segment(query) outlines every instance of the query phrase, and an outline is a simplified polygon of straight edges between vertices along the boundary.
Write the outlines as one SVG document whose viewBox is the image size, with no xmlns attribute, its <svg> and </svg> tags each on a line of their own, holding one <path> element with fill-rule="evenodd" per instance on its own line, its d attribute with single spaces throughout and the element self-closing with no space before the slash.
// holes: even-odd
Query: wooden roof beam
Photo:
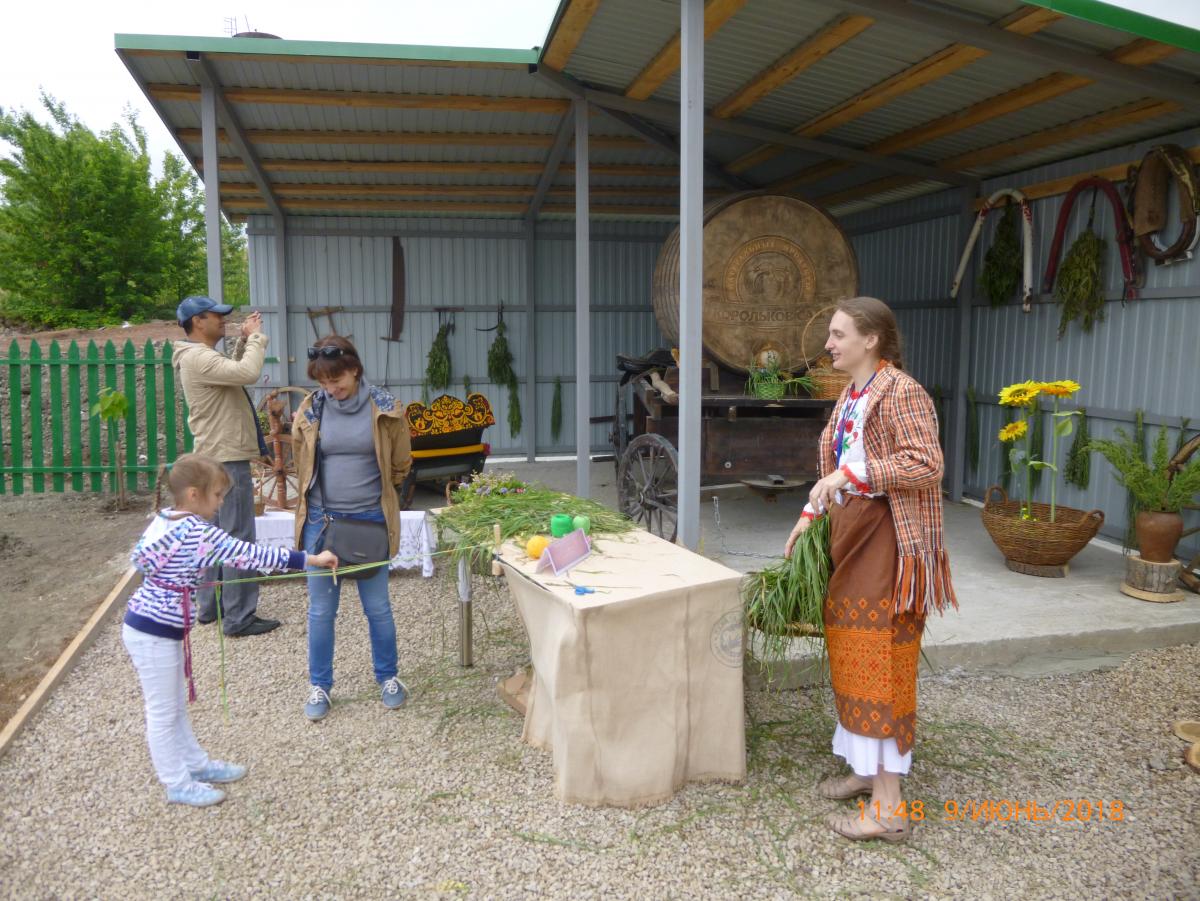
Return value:
<svg viewBox="0 0 1200 901">
<path fill-rule="evenodd" d="M 474 112 L 528 112 L 562 115 L 566 110 L 570 101 L 556 98 L 413 94 L 384 92 L 226 87 L 223 93 L 230 103 L 248 103 L 323 106 L 350 108 L 425 109 L 443 109 Z M 162 101 L 199 102 L 200 90 L 199 85 L 149 84 L 148 91 L 153 98 Z"/>
<path fill-rule="evenodd" d="M 294 160 L 270 159 L 262 161 L 262 168 L 268 172 L 407 174 L 514 175 L 540 175 L 544 164 L 535 162 L 477 162 Z M 592 174 L 606 176 L 678 178 L 678 168 L 673 166 L 626 164 L 593 164 L 589 167 Z M 246 171 L 246 166 L 241 160 L 233 158 L 221 158 L 220 171 Z M 559 171 L 565 174 L 574 172 L 573 163 L 561 166 Z M 194 160 L 195 167 L 202 169 L 202 160 Z"/>
<path fill-rule="evenodd" d="M 1093 84 L 1089 79 L 1062 72 L 1055 72 L 1029 83 L 978 102 L 966 108 L 935 119 L 868 145 L 868 150 L 887 154 L 899 152 L 964 130 Z M 1142 66 L 1167 57 L 1176 51 L 1174 47 L 1138 39 L 1107 52 L 1106 56 L 1125 65 Z M 822 180 L 847 169 L 845 165 L 829 161 L 774 182 L 770 187 L 775 190 L 792 190 L 798 186 Z"/>
<path fill-rule="evenodd" d="M 551 38 L 542 58 L 544 63 L 557 69 L 565 68 L 571 56 L 581 40 L 589 24 L 600 4 L 600 0 L 569 0 L 566 8 L 553 30 Z"/>
<path fill-rule="evenodd" d="M 740 119 L 721 119 L 708 114 L 704 123 L 706 128 L 713 131 L 738 135 L 767 143 L 776 143 L 833 158 L 859 163 L 888 171 L 929 178 L 951 184 L 960 185 L 974 183 L 970 177 L 946 172 L 928 164 L 899 157 L 882 156 L 854 147 L 827 140 L 812 138 L 781 131 Z M 557 83 L 561 82 L 567 90 L 580 92 L 586 101 L 602 108 L 631 113 L 639 117 L 669 124 L 678 124 L 679 110 L 677 104 L 651 100 L 636 100 L 614 93 L 586 87 L 563 74 L 539 67 L 539 73 Z"/>
<path fill-rule="evenodd" d="M 530 198 L 536 187 L 532 184 L 518 185 L 457 184 L 453 185 L 421 184 L 400 184 L 358 185 L 313 183 L 293 184 L 275 184 L 275 194 L 282 199 L 293 199 L 318 197 L 345 198 L 466 196 Z M 629 185 L 625 186 L 592 185 L 589 192 L 595 197 L 653 197 L 667 199 L 679 197 L 678 189 L 670 186 Z M 222 182 L 221 197 L 260 198 L 259 190 L 250 182 Z M 547 191 L 547 197 L 574 197 L 574 186 L 554 183 Z M 706 196 L 722 196 L 728 194 L 727 190 L 714 188 L 706 190 Z"/>
<path fill-rule="evenodd" d="M 648 98 L 681 67 L 681 37 L 678 30 L 625 90 L 625 96 L 640 100 Z M 747 0 L 706 0 L 704 12 L 704 37 L 706 41 L 711 37 L 746 4 Z"/>
<path fill-rule="evenodd" d="M 277 130 L 249 129 L 244 131 L 246 138 L 253 143 L 378 145 L 401 146 L 468 146 L 551 147 L 554 140 L 554 134 L 528 133 L 511 134 L 485 133 L 366 131 L 331 131 L 288 129 Z M 590 138 L 593 146 L 606 149 L 645 149 L 648 142 L 641 137 L 621 135 L 597 135 Z M 200 128 L 182 128 L 176 130 L 176 137 L 181 141 L 198 143 L 201 138 Z M 225 130 L 219 129 L 218 142 L 228 143 Z"/>
<path fill-rule="evenodd" d="M 1194 106 L 1200 105 L 1200 83 L 1162 73 L 1148 73 L 1063 43 L 1019 35 L 984 23 L 947 5 L 918 4 L 904 0 L 839 0 L 840 5 L 880 20 L 918 28 L 928 33 L 941 34 L 979 48 L 1017 59 L 1045 65 L 1095 81 Z"/>
<path fill-rule="evenodd" d="M 961 43 L 954 43 L 846 100 L 794 129 L 795 133 L 811 137 L 821 135 L 880 107 L 901 96 L 942 78 L 988 55 L 988 51 Z M 1024 6 L 997 22 L 1001 28 L 1025 35 L 1046 27 L 1062 15 L 1039 7 Z M 764 146 L 748 153 L 729 164 L 732 171 L 743 172 L 773 158 L 783 152 L 782 147 Z"/>
<path fill-rule="evenodd" d="M 749 82 L 712 109 L 712 115 L 721 118 L 732 118 L 741 114 L 765 97 L 826 57 L 836 49 L 867 29 L 874 21 L 868 17 L 855 15 L 841 15 L 759 73 Z"/>
<path fill-rule="evenodd" d="M 373 203 L 360 201 L 291 201 L 284 204 L 288 212 L 302 212 L 335 211 L 349 214 L 358 213 L 368 214 L 386 212 L 421 213 L 454 213 L 473 214 L 486 213 L 518 216 L 525 212 L 525 203 L 491 203 L 444 201 L 382 201 Z M 591 206 L 591 215 L 655 216 L 674 217 L 678 216 L 678 207 L 672 204 L 650 205 L 618 204 L 598 204 Z M 246 200 L 235 203 L 233 211 L 236 216 L 265 210 L 265 204 L 261 201 Z M 574 214 L 574 203 L 545 204 L 542 212 L 558 214 Z"/>
</svg>

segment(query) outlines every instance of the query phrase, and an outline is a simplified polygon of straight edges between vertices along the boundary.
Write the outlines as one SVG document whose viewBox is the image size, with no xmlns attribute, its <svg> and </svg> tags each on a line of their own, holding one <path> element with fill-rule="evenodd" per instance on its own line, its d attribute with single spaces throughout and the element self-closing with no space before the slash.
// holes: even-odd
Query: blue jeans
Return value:
<svg viewBox="0 0 1200 901">
<path fill-rule="evenodd" d="M 310 602 L 308 614 L 308 652 L 310 684 L 321 687 L 327 692 L 332 688 L 336 617 L 339 606 L 341 586 L 345 582 L 326 575 L 307 579 Z M 388 586 L 388 569 L 385 565 L 368 577 L 357 580 L 359 596 L 368 624 L 375 678 L 380 683 L 397 676 L 397 649 L 395 623 L 390 605 Z M 302 534 L 302 543 L 306 553 L 319 553 L 323 537 L 324 516 L 357 518 L 380 522 L 385 521 L 381 509 L 352 514 L 341 514 L 310 505 Z M 329 572 L 320 568 L 308 567 L 309 572 Z"/>
</svg>

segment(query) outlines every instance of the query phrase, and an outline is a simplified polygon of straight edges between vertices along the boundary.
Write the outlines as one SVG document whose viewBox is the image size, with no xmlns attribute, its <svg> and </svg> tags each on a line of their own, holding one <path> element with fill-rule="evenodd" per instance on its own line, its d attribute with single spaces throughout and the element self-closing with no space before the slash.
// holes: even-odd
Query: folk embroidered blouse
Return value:
<svg viewBox="0 0 1200 901">
<path fill-rule="evenodd" d="M 883 497 L 883 492 L 873 492 L 868 482 L 867 458 L 863 436 L 863 425 L 867 404 L 866 394 L 872 389 L 869 382 L 860 392 L 851 391 L 838 425 L 838 431 L 835 435 L 835 454 L 839 463 L 839 470 L 849 479 L 849 483 L 835 494 L 836 503 L 844 503 L 843 492 L 862 497 Z M 805 506 L 802 517 L 812 519 L 819 514 L 809 502 Z"/>
</svg>

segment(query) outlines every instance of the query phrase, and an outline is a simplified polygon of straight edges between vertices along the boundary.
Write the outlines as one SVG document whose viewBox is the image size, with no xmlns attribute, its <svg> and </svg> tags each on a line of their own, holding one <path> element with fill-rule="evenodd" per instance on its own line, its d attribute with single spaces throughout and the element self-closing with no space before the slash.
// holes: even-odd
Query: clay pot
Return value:
<svg viewBox="0 0 1200 901">
<path fill-rule="evenodd" d="M 1138 512 L 1135 525 L 1141 558 L 1149 562 L 1166 563 L 1171 561 L 1183 530 L 1182 516 L 1178 513 L 1158 512 Z"/>
</svg>

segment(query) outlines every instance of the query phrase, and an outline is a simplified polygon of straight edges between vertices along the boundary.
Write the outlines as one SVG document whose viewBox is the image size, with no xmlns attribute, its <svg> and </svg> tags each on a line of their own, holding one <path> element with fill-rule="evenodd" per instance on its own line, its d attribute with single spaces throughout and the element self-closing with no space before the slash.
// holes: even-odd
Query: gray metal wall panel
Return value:
<svg viewBox="0 0 1200 901">
<path fill-rule="evenodd" d="M 332 218 L 289 220 L 288 253 L 289 335 L 293 354 L 292 381 L 306 385 L 304 349 L 317 336 L 305 308 L 344 306 L 345 310 L 334 315 L 339 333 L 352 335 L 371 379 L 388 384 L 403 401 L 419 400 L 428 351 L 438 327 L 437 306 L 494 306 L 502 300 L 519 381 L 526 382 L 530 352 L 526 309 L 525 248 L 522 223 L 450 219 L 378 219 Z M 660 238 L 671 228 L 660 223 L 603 223 L 593 244 L 592 333 L 593 384 L 591 417 L 612 414 L 616 353 L 643 352 L 662 343 L 650 306 L 650 284 Z M 573 246 L 569 239 L 570 223 L 539 224 L 536 283 L 539 307 L 557 307 L 537 313 L 537 441 L 540 452 L 568 451 L 574 412 Z M 487 352 L 495 333 L 478 331 L 495 325 L 495 312 L 454 313 L 455 329 L 449 339 L 453 369 L 452 393 L 462 394 L 462 376 L 470 375 L 472 388 L 486 393 L 498 422 L 486 435 L 496 454 L 525 453 L 525 432 L 513 440 L 507 427 L 508 391 L 487 381 Z M 269 309 L 274 305 L 273 242 L 270 217 L 250 218 L 252 303 Z M 405 325 L 400 344 L 382 341 L 388 329 L 391 292 L 391 239 L 363 233 L 380 229 L 404 232 L 407 295 Z M 555 376 L 564 378 L 564 427 L 557 445 L 550 436 L 550 406 Z M 608 424 L 593 426 L 593 448 L 600 451 L 608 448 Z M 522 410 L 527 429 L 532 411 Z M 321 235 L 295 233 L 320 229 Z"/>
<path fill-rule="evenodd" d="M 994 437 L 1003 422 L 1002 410 L 992 402 L 1002 386 L 1026 379 L 1074 378 L 1084 386 L 1077 400 L 1093 411 L 1088 428 L 1097 437 L 1109 437 L 1139 410 L 1171 426 L 1172 447 L 1182 418 L 1191 418 L 1191 430 L 1200 424 L 1200 259 L 1164 267 L 1148 264 L 1144 298 L 1123 305 L 1115 299 L 1106 304 L 1106 320 L 1085 335 L 1076 323 L 1058 340 L 1059 308 L 1052 304 L 1035 304 L 1032 312 L 1024 315 L 1015 300 L 1002 307 L 975 306 L 969 382 L 984 400 L 980 407 L 980 466 L 965 479 L 968 493 L 979 497 L 999 479 L 1002 449 Z M 910 368 L 926 386 L 952 384 L 956 311 L 948 305 L 948 289 L 960 251 L 957 216 L 950 216 L 863 232 L 853 238 L 859 257 L 863 291 L 896 302 Z M 1194 130 L 1158 140 L 1119 147 L 1073 160 L 1038 167 L 982 186 L 984 195 L 1001 186 L 1025 186 L 1138 159 L 1152 144 L 1169 140 L 1190 147 L 1200 141 L 1200 131 Z M 1059 485 L 1059 501 L 1073 507 L 1106 511 L 1105 536 L 1120 539 L 1125 527 L 1125 495 L 1104 459 L 1093 454 L 1091 486 L 1085 491 Z M 955 193 L 942 192 L 848 216 L 842 224 L 852 232 L 954 208 Z M 1038 291 L 1063 196 L 1034 201 L 1034 279 Z M 1120 260 L 1114 242 L 1111 210 L 1102 197 L 1096 206 L 1096 226 L 1107 242 L 1106 277 L 1110 296 L 1117 297 L 1122 283 Z M 1085 227 L 1091 195 L 1078 199 L 1063 251 Z M 991 244 L 999 216 L 990 216 L 976 250 L 977 262 Z M 1174 196 L 1167 221 L 1178 223 Z M 1200 516 L 1190 513 L 1187 524 L 1200 525 Z M 1047 478 L 1038 498 L 1048 499 Z M 1193 538 L 1186 545 L 1200 549 L 1200 538 Z M 1150 426 L 1149 437 L 1157 435 L 1157 426 Z"/>
</svg>

